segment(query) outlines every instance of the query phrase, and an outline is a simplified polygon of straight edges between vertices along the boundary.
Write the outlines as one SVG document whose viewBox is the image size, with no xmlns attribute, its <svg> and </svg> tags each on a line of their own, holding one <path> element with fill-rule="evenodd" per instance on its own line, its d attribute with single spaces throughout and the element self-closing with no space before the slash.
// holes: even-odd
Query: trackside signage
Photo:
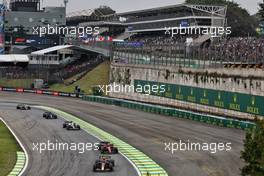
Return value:
<svg viewBox="0 0 264 176">
<path fill-rule="evenodd" d="M 200 104 L 225 109 L 233 110 L 246 113 L 257 115 L 264 116 L 264 105 L 263 107 L 264 97 L 262 96 L 252 95 L 233 92 L 224 91 L 208 89 L 180 85 L 157 82 L 139 80 L 135 80 L 134 83 L 136 85 L 141 85 L 143 86 L 148 85 L 152 86 L 153 85 L 161 85 L 159 84 L 165 85 L 165 92 L 161 93 L 161 92 L 156 93 L 151 91 L 150 95 L 168 98 L 183 101 Z"/>
<path fill-rule="evenodd" d="M 42 95 L 59 96 L 66 97 L 81 98 L 82 96 L 83 95 L 79 95 L 74 93 L 69 93 L 53 91 L 45 90 L 30 89 L 18 88 L 1 87 L 0 86 L 0 91 L 12 92 L 23 93 L 30 93 Z"/>
</svg>

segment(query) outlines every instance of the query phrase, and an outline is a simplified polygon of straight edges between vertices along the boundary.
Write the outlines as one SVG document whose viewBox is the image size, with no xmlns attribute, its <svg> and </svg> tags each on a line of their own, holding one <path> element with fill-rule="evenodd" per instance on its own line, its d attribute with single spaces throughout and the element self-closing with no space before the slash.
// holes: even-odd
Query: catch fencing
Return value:
<svg viewBox="0 0 264 176">
<path fill-rule="evenodd" d="M 264 69 L 264 55 L 262 51 L 256 47 L 254 51 L 249 55 L 241 55 L 235 50 L 230 51 L 226 51 L 224 47 L 219 47 L 214 45 L 209 47 L 201 46 L 185 46 L 185 44 L 165 45 L 154 45 L 132 46 L 127 43 L 120 44 L 116 42 L 113 46 L 111 57 L 113 62 L 118 63 L 130 64 L 151 65 L 172 66 L 192 68 L 213 68 L 236 67 L 254 67 Z"/>
</svg>

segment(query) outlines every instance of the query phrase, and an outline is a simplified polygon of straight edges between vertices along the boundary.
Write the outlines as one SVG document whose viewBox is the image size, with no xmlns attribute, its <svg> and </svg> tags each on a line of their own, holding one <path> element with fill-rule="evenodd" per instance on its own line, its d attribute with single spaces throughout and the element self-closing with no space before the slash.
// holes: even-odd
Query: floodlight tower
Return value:
<svg viewBox="0 0 264 176">
<path fill-rule="evenodd" d="M 67 5 L 69 1 L 69 0 L 64 0 L 65 9 L 66 7 L 67 9 Z"/>
</svg>

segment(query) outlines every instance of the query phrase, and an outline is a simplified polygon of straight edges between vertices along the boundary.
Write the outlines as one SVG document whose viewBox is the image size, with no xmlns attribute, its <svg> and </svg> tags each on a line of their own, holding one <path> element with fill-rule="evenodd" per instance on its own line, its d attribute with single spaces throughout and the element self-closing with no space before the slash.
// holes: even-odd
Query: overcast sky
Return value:
<svg viewBox="0 0 264 176">
<path fill-rule="evenodd" d="M 110 7 L 118 12 L 123 12 L 136 10 L 162 6 L 179 4 L 184 2 L 184 0 L 69 0 L 67 11 L 67 12 L 71 12 L 85 9 L 89 9 L 98 7 L 101 5 L 105 5 L 110 6 Z M 245 8 L 252 14 L 256 13 L 258 9 L 258 3 L 262 1 L 263 0 L 233 0 L 235 1 Z M 62 5 L 64 0 L 43 0 L 45 6 L 60 6 Z"/>
</svg>

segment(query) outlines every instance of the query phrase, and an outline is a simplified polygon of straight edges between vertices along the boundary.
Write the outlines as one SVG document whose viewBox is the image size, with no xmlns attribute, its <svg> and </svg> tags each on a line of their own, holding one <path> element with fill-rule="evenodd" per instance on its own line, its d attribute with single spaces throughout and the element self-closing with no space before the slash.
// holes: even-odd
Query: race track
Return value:
<svg viewBox="0 0 264 176">
<path fill-rule="evenodd" d="M 219 127 L 205 124 L 188 120 L 180 119 L 158 115 L 112 106 L 88 102 L 77 99 L 65 98 L 27 94 L 5 93 L 0 93 L 0 102 L 22 102 L 30 104 L 44 105 L 60 109 L 73 114 L 94 125 L 106 131 L 139 149 L 149 156 L 166 170 L 170 176 L 238 176 L 243 163 L 240 157 L 240 152 L 243 148 L 243 140 L 245 135 L 244 131 Z M 228 152 L 219 152 L 212 154 L 208 152 L 186 151 L 179 151 L 173 154 L 164 150 L 164 143 L 174 142 L 178 142 L 179 140 L 204 143 L 227 142 L 232 143 L 232 150 Z M 33 122 L 37 119 L 33 117 L 26 117 L 27 120 L 20 122 L 22 125 L 15 121 L 16 126 L 20 126 L 18 130 L 23 130 L 23 126 L 38 126 L 34 134 L 23 136 L 28 144 L 32 141 L 31 137 L 36 133 L 38 128 L 43 125 L 43 129 L 37 133 L 43 134 L 47 140 L 55 134 L 61 135 L 67 139 L 75 141 L 86 139 L 90 141 L 96 140 L 86 134 L 61 133 L 61 129 L 56 129 L 57 125 L 50 122 L 43 123 L 37 122 Z M 76 164 L 72 163 L 77 155 L 73 155 L 66 160 L 64 168 L 71 167 L 78 169 L 79 172 L 85 172 L 89 170 L 86 159 L 90 157 L 92 162 L 96 157 L 94 153 L 89 153 L 86 155 L 82 155 L 78 161 L 83 164 Z M 58 162 L 50 163 L 45 159 L 40 161 L 40 156 L 35 160 L 44 164 L 42 172 L 44 172 L 48 166 L 58 173 Z M 130 172 L 132 168 L 126 168 L 124 172 Z M 55 158 L 47 153 L 46 158 Z M 30 170 L 37 172 L 40 168 Z M 76 173 L 74 168 L 72 172 Z M 36 136 L 33 140 L 37 140 Z"/>
<path fill-rule="evenodd" d="M 24 175 L 27 176 L 85 176 L 136 176 L 137 174 L 135 170 L 129 162 L 125 158 L 120 155 L 112 155 L 113 158 L 116 164 L 115 171 L 111 173 L 93 173 L 93 164 L 100 154 L 99 151 L 90 150 L 83 153 L 82 147 L 80 153 L 77 151 L 60 150 L 39 152 L 34 146 L 33 143 L 47 143 L 48 141 L 55 143 L 69 144 L 73 143 L 77 144 L 82 143 L 90 143 L 92 144 L 100 142 L 97 139 L 89 135 L 83 131 L 68 131 L 62 128 L 63 120 L 60 118 L 56 120 L 47 120 L 42 117 L 43 111 L 34 108 L 30 111 L 24 111 L 16 110 L 16 104 L 12 103 L 0 103 L 0 115 L 10 126 L 21 140 L 29 154 L 29 165 Z"/>
</svg>

